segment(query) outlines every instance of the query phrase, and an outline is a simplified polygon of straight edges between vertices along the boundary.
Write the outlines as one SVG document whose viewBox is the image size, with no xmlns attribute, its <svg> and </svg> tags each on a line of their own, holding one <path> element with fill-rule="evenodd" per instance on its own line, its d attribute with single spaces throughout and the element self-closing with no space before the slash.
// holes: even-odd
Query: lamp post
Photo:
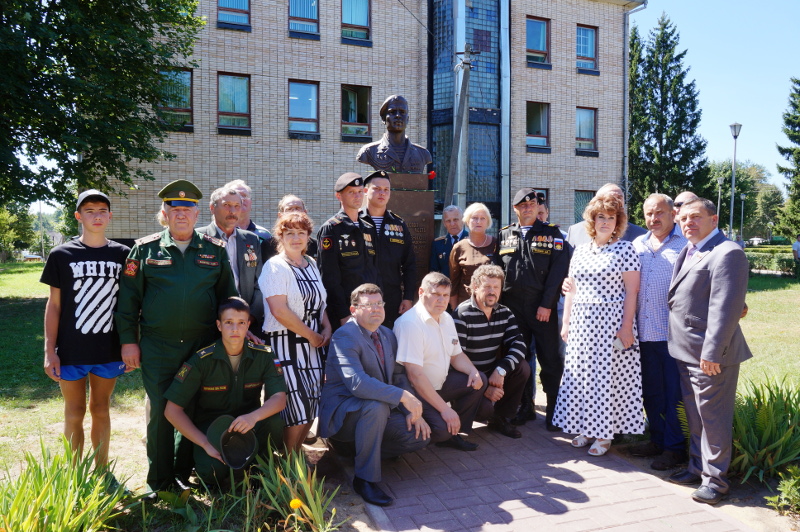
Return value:
<svg viewBox="0 0 800 532">
<path fill-rule="evenodd" d="M 772 237 L 772 229 L 774 225 L 775 224 L 771 221 L 770 220 L 767 224 L 768 228 L 768 243 L 771 243 Z"/>
<path fill-rule="evenodd" d="M 744 210 L 746 195 L 745 193 L 741 193 L 740 198 L 742 203 L 741 204 L 741 210 L 740 231 L 740 237 L 743 242 L 744 242 L 743 230 L 743 220 Z"/>
<path fill-rule="evenodd" d="M 731 201 L 729 223 L 729 231 L 734 232 L 734 225 L 733 227 L 734 220 L 735 185 L 736 175 L 736 155 L 737 141 L 742 125 L 738 123 L 734 123 L 729 126 L 734 140 L 734 151 L 732 167 Z"/>
<path fill-rule="evenodd" d="M 717 210 L 717 214 L 721 213 L 720 212 L 721 204 L 721 187 L 724 181 L 724 177 L 721 176 L 717 178 L 718 186 L 718 195 Z"/>
</svg>

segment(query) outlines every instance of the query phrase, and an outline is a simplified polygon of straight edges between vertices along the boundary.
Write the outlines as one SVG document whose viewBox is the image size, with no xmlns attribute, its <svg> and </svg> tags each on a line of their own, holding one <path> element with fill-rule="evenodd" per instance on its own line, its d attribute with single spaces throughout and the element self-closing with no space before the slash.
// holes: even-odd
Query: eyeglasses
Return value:
<svg viewBox="0 0 800 532">
<path fill-rule="evenodd" d="M 361 308 L 365 309 L 376 310 L 383 308 L 385 306 L 385 302 L 382 301 L 380 302 L 364 304 L 360 304 L 356 305 L 357 308 Z"/>
</svg>

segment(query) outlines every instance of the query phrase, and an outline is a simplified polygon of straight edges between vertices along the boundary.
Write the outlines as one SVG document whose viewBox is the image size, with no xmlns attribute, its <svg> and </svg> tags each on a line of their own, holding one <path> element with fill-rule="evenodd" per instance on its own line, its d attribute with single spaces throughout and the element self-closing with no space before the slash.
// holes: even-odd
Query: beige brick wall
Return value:
<svg viewBox="0 0 800 532">
<path fill-rule="evenodd" d="M 624 69 L 623 64 L 623 8 L 609 3 L 586 0 L 521 0 L 511 4 L 511 106 L 511 193 L 524 186 L 550 189 L 551 220 L 565 227 L 573 223 L 574 190 L 594 190 L 607 182 L 619 182 L 622 174 Z M 541 70 L 526 67 L 526 16 L 550 19 L 550 55 L 553 70 Z M 526 105 L 527 101 L 550 103 L 550 154 L 526 153 Z M 599 158 L 575 156 L 575 109 L 580 106 L 597 108 L 597 144 Z M 576 70 L 576 28 L 578 24 L 598 27 L 598 76 L 578 74 Z"/>
<path fill-rule="evenodd" d="M 216 28 L 216 1 L 201 0 L 199 13 L 209 20 L 195 49 L 194 59 L 200 64 L 193 74 L 194 133 L 172 133 L 163 148 L 177 156 L 174 160 L 144 166 L 154 172 L 155 181 L 144 182 L 124 200 L 115 201 L 110 236 L 117 238 L 136 238 L 160 230 L 154 216 L 160 204 L 156 194 L 163 185 L 177 178 L 189 179 L 202 190 L 207 199 L 213 189 L 233 179 L 244 179 L 253 189 L 253 220 L 265 226 L 273 225 L 278 201 L 284 194 L 293 193 L 303 197 L 313 219 L 319 226 L 339 208 L 332 191 L 335 178 L 347 171 L 365 172 L 372 169 L 354 160 L 360 144 L 340 142 L 341 84 L 372 86 L 370 114 L 373 140 L 378 140 L 384 130 L 377 111 L 388 94 L 402 94 L 410 101 L 411 113 L 408 134 L 414 142 L 427 143 L 427 37 L 424 29 L 398 1 L 372 0 L 371 13 L 372 48 L 345 45 L 340 42 L 341 0 L 320 0 L 320 41 L 296 39 L 288 37 L 288 1 L 251 0 L 251 33 Z M 252 137 L 217 134 L 217 72 L 250 74 Z M 288 139 L 288 79 L 319 81 L 319 117 L 321 141 Z M 427 21 L 427 1 L 411 0 L 403 2 L 426 25 Z M 206 200 L 201 200 L 200 226 L 211 221 Z"/>
</svg>

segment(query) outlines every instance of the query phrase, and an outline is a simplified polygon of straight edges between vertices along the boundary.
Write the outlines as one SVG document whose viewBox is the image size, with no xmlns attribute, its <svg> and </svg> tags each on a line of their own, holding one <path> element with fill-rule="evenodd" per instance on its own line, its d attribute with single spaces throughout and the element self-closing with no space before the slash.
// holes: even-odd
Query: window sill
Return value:
<svg viewBox="0 0 800 532">
<path fill-rule="evenodd" d="M 320 41 L 320 34 L 316 33 L 307 33 L 293 30 L 289 30 L 289 37 L 292 38 L 309 40 Z"/>
<path fill-rule="evenodd" d="M 599 69 L 590 69 L 577 67 L 577 73 L 587 75 L 598 76 L 601 74 L 600 73 Z"/>
<path fill-rule="evenodd" d="M 372 142 L 373 138 L 371 135 L 349 135 L 341 134 L 341 142 L 356 143 L 361 143 Z"/>
<path fill-rule="evenodd" d="M 543 63 L 528 61 L 527 63 L 527 67 L 530 68 L 546 70 L 552 70 L 552 64 L 548 63 Z"/>
<path fill-rule="evenodd" d="M 221 135 L 246 136 L 251 136 L 251 130 L 242 128 L 236 128 L 221 126 L 217 126 L 217 133 Z"/>
<path fill-rule="evenodd" d="M 526 146 L 526 149 L 527 153 L 537 153 L 550 154 L 551 152 L 551 147 L 537 146 Z"/>
<path fill-rule="evenodd" d="M 217 29 L 225 29 L 246 32 L 251 32 L 252 30 L 250 25 L 236 24 L 229 23 L 217 21 Z"/>
<path fill-rule="evenodd" d="M 575 151 L 575 155 L 577 156 L 586 157 L 599 157 L 599 152 L 596 150 L 576 149 Z"/>
<path fill-rule="evenodd" d="M 341 44 L 344 44 L 364 47 L 368 47 L 372 48 L 373 44 L 371 40 L 354 39 L 353 38 L 341 37 Z"/>
<path fill-rule="evenodd" d="M 176 132 L 193 133 L 194 131 L 194 126 L 189 124 L 180 127 Z"/>
<path fill-rule="evenodd" d="M 302 140 L 320 140 L 322 136 L 318 133 L 295 132 L 289 131 L 288 136 L 289 139 Z"/>
</svg>

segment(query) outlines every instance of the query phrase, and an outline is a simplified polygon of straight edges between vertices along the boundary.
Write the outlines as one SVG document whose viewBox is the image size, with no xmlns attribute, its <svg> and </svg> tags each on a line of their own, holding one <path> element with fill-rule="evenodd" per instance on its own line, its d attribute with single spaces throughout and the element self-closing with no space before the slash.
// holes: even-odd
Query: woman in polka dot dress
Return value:
<svg viewBox="0 0 800 532">
<path fill-rule="evenodd" d="M 575 447 L 583 447 L 595 440 L 589 451 L 589 455 L 600 456 L 607 452 L 616 433 L 641 434 L 644 430 L 640 356 L 635 326 L 636 301 L 640 279 L 640 264 L 637 253 L 630 242 L 619 240 L 626 230 L 627 218 L 622 202 L 614 196 L 604 195 L 592 198 L 583 215 L 591 242 L 577 247 L 571 260 L 569 272 L 570 288 L 566 296 L 561 335 L 567 344 L 567 354 L 553 422 L 567 433 L 578 434 L 570 443 Z"/>
</svg>

